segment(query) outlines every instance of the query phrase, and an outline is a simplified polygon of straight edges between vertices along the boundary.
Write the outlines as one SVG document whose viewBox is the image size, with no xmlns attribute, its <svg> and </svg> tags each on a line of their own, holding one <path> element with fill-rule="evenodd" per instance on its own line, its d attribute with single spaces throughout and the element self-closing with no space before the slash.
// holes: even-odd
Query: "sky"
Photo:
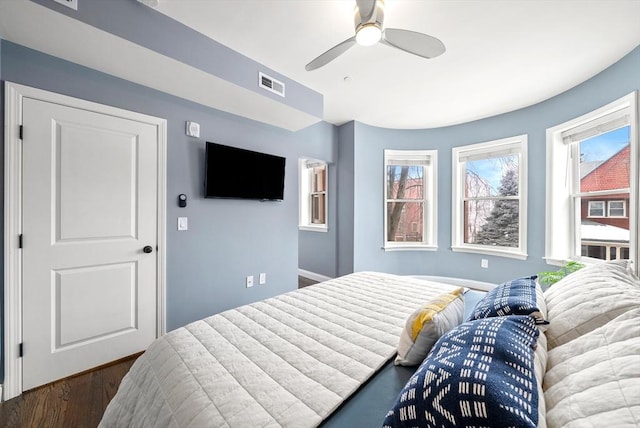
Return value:
<svg viewBox="0 0 640 428">
<path fill-rule="evenodd" d="M 491 159 L 476 160 L 467 162 L 466 166 L 467 170 L 475 172 L 477 174 L 489 183 L 493 189 L 492 193 L 497 194 L 497 190 L 500 184 L 501 179 L 503 175 L 503 168 L 504 164 L 499 160 L 502 158 L 489 158 Z M 512 155 L 505 157 L 517 162 L 517 155 Z"/>
<path fill-rule="evenodd" d="M 582 141 L 580 148 L 583 161 L 603 161 L 611 157 L 625 146 L 629 144 L 630 138 L 630 127 L 626 126 L 586 140 Z"/>
</svg>

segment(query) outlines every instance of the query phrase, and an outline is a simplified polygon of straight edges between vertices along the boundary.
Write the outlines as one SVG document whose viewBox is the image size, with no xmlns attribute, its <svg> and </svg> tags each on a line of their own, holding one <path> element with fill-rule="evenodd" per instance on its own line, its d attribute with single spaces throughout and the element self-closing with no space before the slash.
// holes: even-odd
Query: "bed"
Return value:
<svg viewBox="0 0 640 428">
<path fill-rule="evenodd" d="M 438 335 L 431 347 L 412 367 L 395 366 L 401 356 L 402 337 L 415 326 L 415 317 L 444 296 L 460 293 L 457 281 L 445 283 L 372 272 L 352 274 L 209 317 L 162 336 L 135 362 L 106 411 L 100 427 L 318 427 L 324 428 L 502 426 L 565 428 L 591 426 L 640 427 L 640 282 L 628 261 L 612 261 L 583 268 L 543 291 L 533 276 L 510 280 L 481 295 L 468 292 L 464 295 L 466 315 Z M 440 318 L 432 318 L 422 331 L 429 333 Z"/>
<path fill-rule="evenodd" d="M 100 427 L 142 426 L 155 427 L 317 427 L 383 367 L 395 381 L 397 390 L 390 393 L 392 398 L 412 370 L 392 368 L 388 362 L 395 356 L 399 337 L 409 315 L 425 301 L 459 287 L 453 285 L 375 272 L 359 272 L 221 313 L 177 329 L 156 340 L 131 368 L 104 414 Z"/>
</svg>

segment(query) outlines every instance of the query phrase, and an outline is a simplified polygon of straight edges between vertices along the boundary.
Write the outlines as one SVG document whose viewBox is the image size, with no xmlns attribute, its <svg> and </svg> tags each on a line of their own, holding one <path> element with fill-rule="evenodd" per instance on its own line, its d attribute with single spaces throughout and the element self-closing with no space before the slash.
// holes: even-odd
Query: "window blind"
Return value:
<svg viewBox="0 0 640 428">
<path fill-rule="evenodd" d="M 460 151 L 458 154 L 458 162 L 466 162 L 485 159 L 504 157 L 521 153 L 521 146 L 519 142 L 497 146 L 488 147 L 485 149 L 474 149 L 466 151 Z"/>
<path fill-rule="evenodd" d="M 630 114 L 628 108 L 624 108 L 585 123 L 566 130 L 561 133 L 561 138 L 565 144 L 569 144 L 580 141 L 626 126 L 630 124 Z"/>
<path fill-rule="evenodd" d="M 429 165 L 431 160 L 431 156 L 423 153 L 417 153 L 409 151 L 400 152 L 389 150 L 385 150 L 385 160 L 387 165 L 417 166 Z"/>
</svg>

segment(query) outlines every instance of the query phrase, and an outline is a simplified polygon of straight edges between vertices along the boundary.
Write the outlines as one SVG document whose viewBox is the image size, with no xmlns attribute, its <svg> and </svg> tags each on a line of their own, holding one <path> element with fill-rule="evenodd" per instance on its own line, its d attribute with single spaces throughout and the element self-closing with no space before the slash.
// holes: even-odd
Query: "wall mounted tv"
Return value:
<svg viewBox="0 0 640 428">
<path fill-rule="evenodd" d="M 205 158 L 205 198 L 220 198 L 266 200 L 283 201 L 286 158 L 283 157 L 207 142 Z"/>
</svg>

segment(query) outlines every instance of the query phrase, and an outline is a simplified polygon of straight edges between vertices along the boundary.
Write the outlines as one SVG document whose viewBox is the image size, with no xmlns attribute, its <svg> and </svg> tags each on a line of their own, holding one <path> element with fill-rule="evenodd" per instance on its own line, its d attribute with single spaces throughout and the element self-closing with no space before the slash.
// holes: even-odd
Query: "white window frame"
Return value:
<svg viewBox="0 0 640 428">
<path fill-rule="evenodd" d="M 607 216 L 611 218 L 627 218 L 626 200 L 611 200 L 607 202 Z M 622 215 L 612 215 L 611 212 L 611 204 L 614 203 L 621 203 L 622 205 L 622 211 L 623 211 Z"/>
<path fill-rule="evenodd" d="M 437 150 L 394 150 L 384 149 L 384 171 L 383 176 L 384 182 L 383 211 L 384 233 L 383 240 L 384 244 L 382 249 L 386 251 L 408 251 L 412 250 L 433 251 L 437 250 Z M 388 219 L 387 206 L 387 165 L 398 165 L 398 160 L 405 160 L 409 163 L 424 162 L 423 187 L 423 226 L 423 238 L 422 242 L 399 242 L 387 240 L 387 223 Z M 418 200 L 412 200 L 413 203 Z"/>
<path fill-rule="evenodd" d="M 497 140 L 452 148 L 452 212 L 453 216 L 452 223 L 452 251 L 484 254 L 525 260 L 528 256 L 527 251 L 527 172 L 528 136 L 526 134 Z M 482 159 L 496 157 L 504 153 L 515 154 L 519 155 L 519 196 L 510 198 L 519 201 L 519 247 L 492 246 L 466 243 L 464 241 L 465 234 L 464 223 L 465 177 L 466 171 L 464 159 L 473 158 Z M 503 196 L 495 199 L 505 199 Z"/>
<path fill-rule="evenodd" d="M 572 141 L 580 141 L 603 132 L 615 129 L 611 126 L 621 127 L 616 121 L 625 116 L 630 129 L 630 140 L 631 176 L 629 192 L 630 200 L 628 210 L 631 237 L 638 236 L 638 213 L 640 207 L 638 177 L 639 154 L 638 141 L 638 91 L 634 92 L 591 112 L 546 130 L 546 184 L 545 259 L 547 264 L 560 266 L 570 260 L 579 260 L 586 264 L 599 263 L 603 260 L 581 257 L 581 245 L 578 240 L 580 224 L 579 213 L 580 207 L 571 196 L 572 189 L 576 186 L 575 180 L 568 171 L 573 157 L 579 156 L 578 150 L 572 150 L 570 145 L 564 140 L 573 135 Z M 638 248 L 640 239 L 630 243 L 630 257 L 636 273 L 638 272 Z M 589 130 L 596 130 L 597 134 L 589 133 Z"/>
<path fill-rule="evenodd" d="M 329 213 L 328 209 L 329 205 L 329 166 L 327 162 L 321 160 L 306 158 L 301 158 L 299 161 L 299 172 L 298 176 L 299 180 L 299 230 L 319 232 L 328 232 Z M 311 208 L 313 194 L 323 193 L 325 197 L 324 216 L 325 224 L 313 223 Z M 312 189 L 313 179 L 312 175 L 315 167 L 324 167 L 325 171 L 325 175 L 324 191 L 320 192 L 316 192 Z"/>
<path fill-rule="evenodd" d="M 606 202 L 602 200 L 598 201 L 588 201 L 588 208 L 587 217 L 592 218 L 601 218 L 606 217 L 607 210 L 606 207 Z M 602 215 L 593 215 L 592 212 L 592 207 L 595 207 L 598 203 L 601 207 L 601 209 Z"/>
</svg>

